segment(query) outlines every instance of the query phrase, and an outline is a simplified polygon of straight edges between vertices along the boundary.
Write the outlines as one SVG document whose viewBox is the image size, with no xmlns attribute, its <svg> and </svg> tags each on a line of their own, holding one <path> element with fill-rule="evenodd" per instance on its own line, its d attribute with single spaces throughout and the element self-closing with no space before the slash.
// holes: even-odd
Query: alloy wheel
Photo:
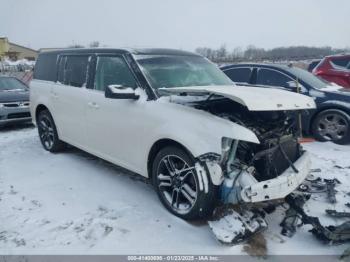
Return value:
<svg viewBox="0 0 350 262">
<path fill-rule="evenodd" d="M 196 202 L 198 195 L 198 186 L 195 177 L 195 170 L 193 166 L 191 168 L 186 161 L 178 156 L 174 155 L 166 155 L 160 160 L 157 170 L 157 185 L 160 191 L 163 198 L 168 206 L 175 212 L 181 214 L 186 214 L 191 211 Z"/>
<path fill-rule="evenodd" d="M 54 130 L 53 125 L 51 121 L 48 116 L 44 115 L 43 115 L 38 123 L 38 126 L 40 138 L 43 144 L 47 149 L 51 149 L 54 143 Z"/>
<path fill-rule="evenodd" d="M 320 119 L 319 120 L 317 130 L 320 136 L 326 140 L 333 140 L 331 141 L 339 140 L 345 137 L 349 131 L 349 127 L 348 122 L 345 117 L 339 114 L 335 113 L 328 113 L 330 114 L 326 114 Z"/>
</svg>

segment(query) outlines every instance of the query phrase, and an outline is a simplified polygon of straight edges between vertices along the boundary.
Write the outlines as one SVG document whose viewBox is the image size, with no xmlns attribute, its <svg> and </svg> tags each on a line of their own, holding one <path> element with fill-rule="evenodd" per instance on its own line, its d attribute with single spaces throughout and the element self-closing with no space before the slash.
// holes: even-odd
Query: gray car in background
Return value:
<svg viewBox="0 0 350 262">
<path fill-rule="evenodd" d="M 7 124 L 26 122 L 29 122 L 31 119 L 29 108 L 29 90 L 27 86 L 19 80 L 13 77 L 0 76 L 0 127 L 1 127 Z"/>
</svg>

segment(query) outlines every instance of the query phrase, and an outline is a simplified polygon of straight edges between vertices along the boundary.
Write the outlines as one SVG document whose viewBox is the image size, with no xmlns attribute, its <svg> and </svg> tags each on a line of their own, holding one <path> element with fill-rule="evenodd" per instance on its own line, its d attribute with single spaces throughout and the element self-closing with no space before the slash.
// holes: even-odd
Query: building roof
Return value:
<svg viewBox="0 0 350 262">
<path fill-rule="evenodd" d="M 30 50 L 34 52 L 39 52 L 37 50 L 30 48 L 20 45 L 10 42 L 9 43 L 10 47 L 12 44 L 12 46 L 16 46 L 26 49 Z"/>
</svg>

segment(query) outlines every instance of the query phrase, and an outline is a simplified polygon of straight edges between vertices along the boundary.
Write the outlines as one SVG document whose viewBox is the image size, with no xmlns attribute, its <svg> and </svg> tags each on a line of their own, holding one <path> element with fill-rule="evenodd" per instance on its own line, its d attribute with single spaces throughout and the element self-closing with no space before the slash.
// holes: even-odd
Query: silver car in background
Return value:
<svg viewBox="0 0 350 262">
<path fill-rule="evenodd" d="M 16 123 L 29 122 L 31 119 L 29 108 L 29 88 L 23 83 L 19 80 L 13 77 L 0 76 L 0 127 L 1 127 L 7 124 L 12 124 Z"/>
</svg>

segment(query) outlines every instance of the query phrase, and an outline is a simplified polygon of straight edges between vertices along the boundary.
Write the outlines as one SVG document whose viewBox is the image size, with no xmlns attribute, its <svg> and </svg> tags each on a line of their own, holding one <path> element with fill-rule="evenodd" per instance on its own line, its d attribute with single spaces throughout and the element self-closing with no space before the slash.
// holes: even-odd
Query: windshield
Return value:
<svg viewBox="0 0 350 262">
<path fill-rule="evenodd" d="M 302 69 L 294 67 L 290 69 L 291 73 L 292 73 L 299 79 L 300 79 L 305 82 L 309 85 L 317 89 L 320 89 L 325 88 L 330 85 L 332 85 L 330 83 L 322 79 L 303 69 Z"/>
<path fill-rule="evenodd" d="M 200 86 L 223 85 L 234 85 L 232 81 L 216 66 L 203 57 L 197 56 L 167 55 L 136 55 L 135 57 L 147 79 L 154 89 L 163 88 L 179 87 Z"/>
<path fill-rule="evenodd" d="M 21 90 L 25 90 L 27 87 L 22 83 L 18 80 L 13 78 L 7 77 L 1 77 L 0 80 L 0 91 L 6 91 Z"/>
</svg>

